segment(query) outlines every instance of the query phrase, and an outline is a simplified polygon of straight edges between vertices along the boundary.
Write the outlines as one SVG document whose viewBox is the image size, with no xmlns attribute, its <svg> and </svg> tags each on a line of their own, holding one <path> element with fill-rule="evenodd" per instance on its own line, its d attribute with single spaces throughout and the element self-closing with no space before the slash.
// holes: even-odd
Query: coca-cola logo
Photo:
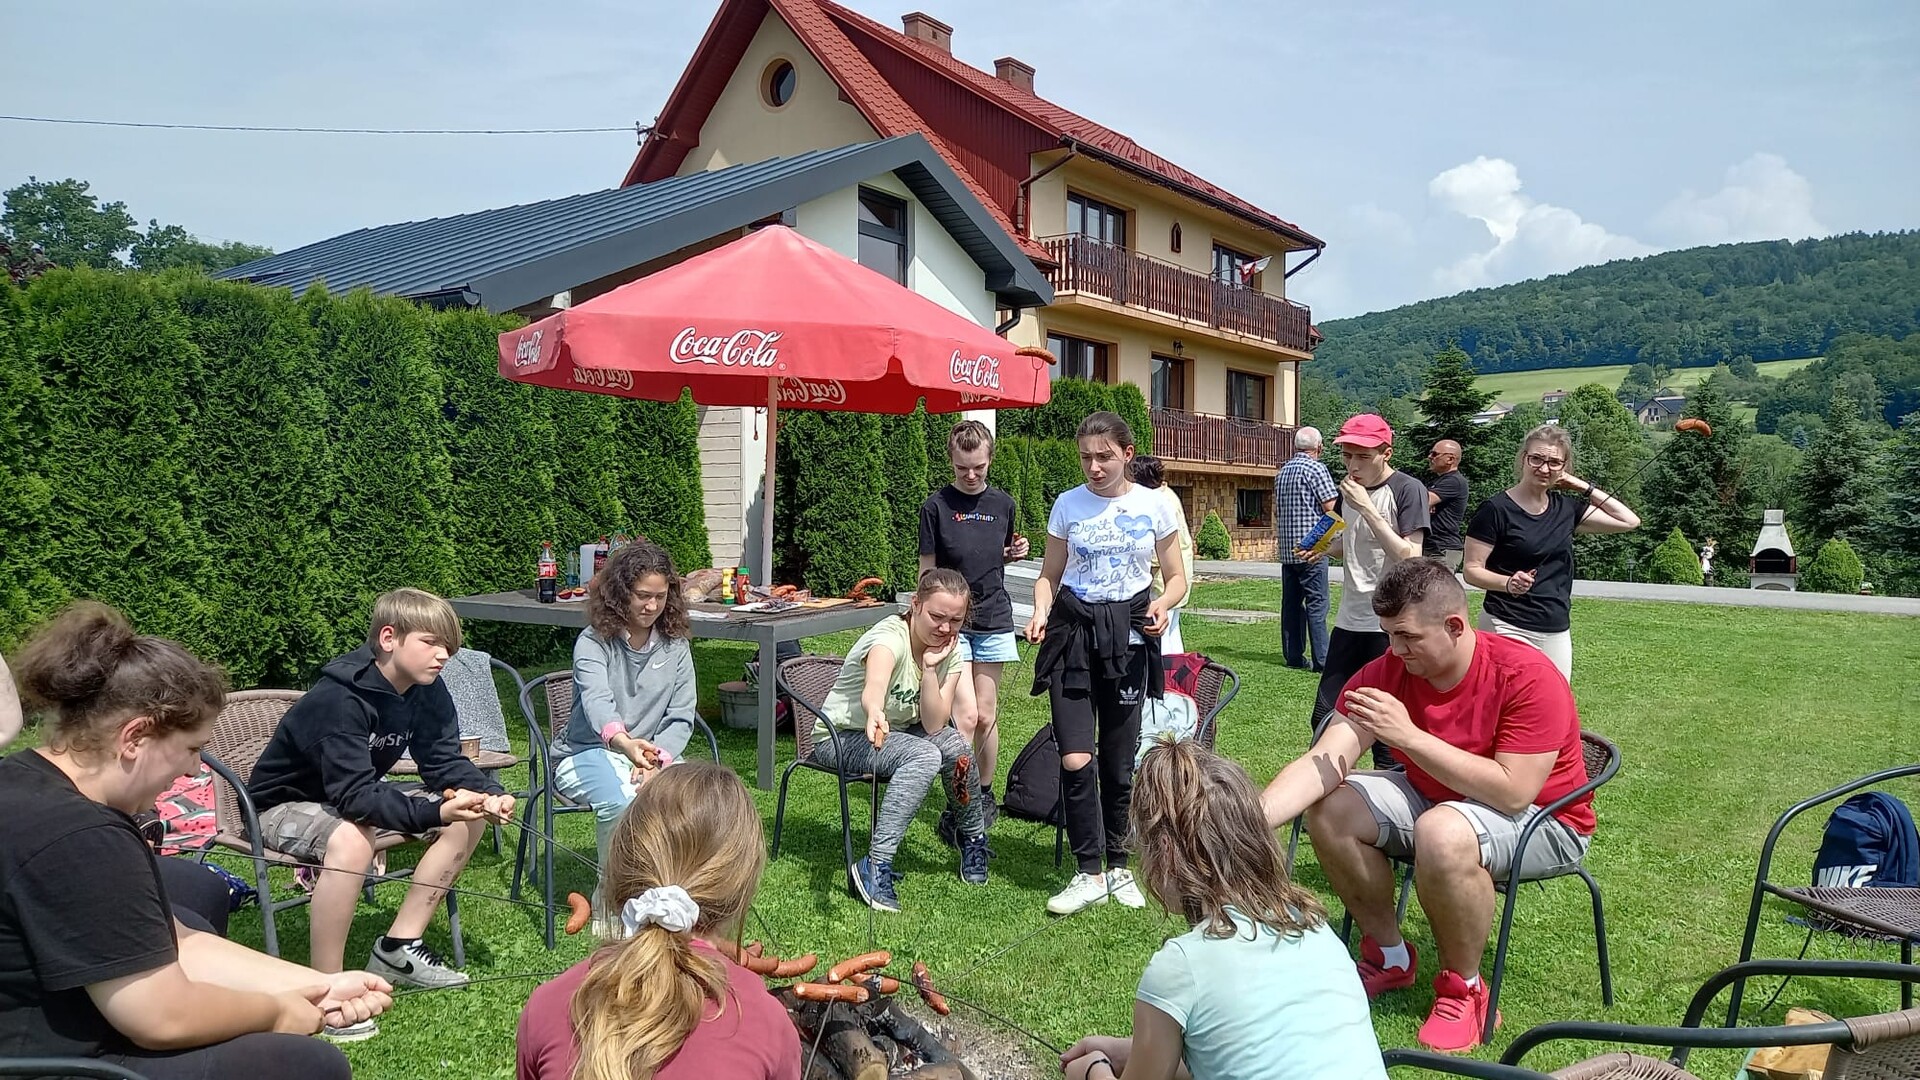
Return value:
<svg viewBox="0 0 1920 1080">
<path fill-rule="evenodd" d="M 775 346 L 782 336 L 781 332 L 755 329 L 740 329 L 729 335 L 702 336 L 690 325 L 678 333 L 672 341 L 671 358 L 675 364 L 699 363 L 718 366 L 768 368 L 776 363 L 778 351 Z"/>
<path fill-rule="evenodd" d="M 603 389 L 631 390 L 633 386 L 633 372 L 625 369 L 602 369 L 574 367 L 572 371 L 572 381 L 579 385 Z"/>
<path fill-rule="evenodd" d="M 778 393 L 779 399 L 783 404 L 806 405 L 844 405 L 848 399 L 845 386 L 840 380 L 809 380 L 789 378 L 780 380 Z"/>
<path fill-rule="evenodd" d="M 516 343 L 513 364 L 516 369 L 530 366 L 538 362 L 544 330 L 536 330 L 520 335 Z"/>
<path fill-rule="evenodd" d="M 967 385 L 995 390 L 999 390 L 1001 386 L 998 370 L 998 359 L 986 354 L 970 357 L 965 356 L 956 348 L 950 359 L 950 379 L 957 385 Z"/>
<path fill-rule="evenodd" d="M 968 392 L 961 392 L 958 397 L 962 405 L 971 404 L 996 403 L 1003 399 L 997 395 Z"/>
</svg>

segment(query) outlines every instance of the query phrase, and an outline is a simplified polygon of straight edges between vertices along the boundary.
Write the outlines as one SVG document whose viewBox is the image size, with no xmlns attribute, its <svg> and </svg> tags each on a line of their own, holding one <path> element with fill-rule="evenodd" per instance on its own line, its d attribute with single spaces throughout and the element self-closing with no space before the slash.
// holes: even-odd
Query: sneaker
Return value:
<svg viewBox="0 0 1920 1080">
<path fill-rule="evenodd" d="M 1386 993 L 1411 987 L 1415 982 L 1418 959 L 1417 952 L 1411 942 L 1406 942 L 1409 960 L 1407 968 L 1386 968 L 1383 953 L 1378 941 L 1369 936 L 1363 936 L 1361 943 L 1361 958 L 1357 966 L 1363 987 L 1370 1000 Z"/>
<path fill-rule="evenodd" d="M 1106 872 L 1105 881 L 1113 899 L 1125 907 L 1138 909 L 1146 907 L 1146 900 L 1130 870 L 1126 868 L 1111 868 Z"/>
<path fill-rule="evenodd" d="M 942 810 L 936 826 L 936 831 L 939 838 L 946 846 L 957 848 L 961 846 L 957 830 L 957 820 L 952 808 L 948 807 Z"/>
<path fill-rule="evenodd" d="M 902 877 L 893 871 L 889 861 L 876 861 L 869 857 L 863 857 L 855 866 L 851 884 L 855 897 L 876 910 L 898 913 L 900 909 L 894 886 Z"/>
<path fill-rule="evenodd" d="M 366 970 L 386 978 L 390 983 L 420 988 L 442 988 L 466 985 L 469 981 L 468 975 L 451 967 L 419 939 L 403 942 L 390 947 L 388 938 L 383 937 L 375 943 Z"/>
<path fill-rule="evenodd" d="M 1469 987 L 1463 975 L 1450 970 L 1442 970 L 1434 980 L 1436 999 L 1428 1017 L 1418 1032 L 1419 1042 L 1434 1050 L 1444 1052 L 1464 1052 L 1477 1047 L 1487 1018 L 1489 992 L 1484 979 Z M 1500 1026 L 1497 1014 L 1494 1027 Z"/>
<path fill-rule="evenodd" d="M 982 798 L 983 832 L 991 830 L 999 815 L 999 809 L 997 801 L 991 789 L 981 788 L 981 794 Z"/>
<path fill-rule="evenodd" d="M 1107 880 L 1103 874 L 1076 873 L 1066 887 L 1047 902 L 1048 913 L 1058 915 L 1069 915 L 1095 904 L 1105 903 L 1109 896 Z"/>
<path fill-rule="evenodd" d="M 984 835 L 962 840 L 959 876 L 962 881 L 971 885 L 985 885 L 988 881 L 988 859 L 991 854 Z"/>
<path fill-rule="evenodd" d="M 337 1043 L 345 1043 L 363 1041 L 374 1037 L 380 1032 L 375 1019 L 370 1018 L 351 1025 L 340 1027 L 325 1024 L 320 1033 L 321 1037 Z"/>
</svg>

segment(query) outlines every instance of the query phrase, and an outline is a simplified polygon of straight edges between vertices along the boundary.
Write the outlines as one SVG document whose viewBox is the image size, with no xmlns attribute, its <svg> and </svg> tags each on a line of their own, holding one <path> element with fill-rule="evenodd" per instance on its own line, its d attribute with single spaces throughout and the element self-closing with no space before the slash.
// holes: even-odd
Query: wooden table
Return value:
<svg viewBox="0 0 1920 1080">
<path fill-rule="evenodd" d="M 774 786 L 775 754 L 776 649 L 779 643 L 850 630 L 862 630 L 903 609 L 898 604 L 883 603 L 863 606 L 848 604 L 822 609 L 802 609 L 774 614 L 730 612 L 725 619 L 690 618 L 691 637 L 698 639 L 745 641 L 758 644 L 760 668 L 757 710 L 758 745 L 757 786 L 766 791 Z M 532 589 L 455 598 L 450 603 L 462 618 L 525 624 L 582 628 L 586 626 L 585 603 L 539 603 Z M 713 605 L 689 605 L 697 610 L 715 610 Z"/>
</svg>

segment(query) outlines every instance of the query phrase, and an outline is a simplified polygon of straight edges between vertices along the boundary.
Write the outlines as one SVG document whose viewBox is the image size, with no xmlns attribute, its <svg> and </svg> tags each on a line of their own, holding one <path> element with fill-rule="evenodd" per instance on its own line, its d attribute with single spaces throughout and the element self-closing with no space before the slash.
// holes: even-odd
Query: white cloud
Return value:
<svg viewBox="0 0 1920 1080">
<path fill-rule="evenodd" d="M 1728 168 L 1722 189 L 1704 197 L 1688 189 L 1665 207 L 1655 220 L 1656 226 L 1684 244 L 1706 244 L 1787 238 L 1792 239 L 1827 235 L 1830 231 L 1813 216 L 1813 191 L 1807 179 L 1793 170 L 1780 155 L 1762 152 Z"/>
<path fill-rule="evenodd" d="M 1627 236 L 1615 234 L 1568 209 L 1537 201 L 1523 193 L 1518 169 L 1507 159 L 1480 157 L 1442 172 L 1429 183 L 1429 195 L 1450 210 L 1482 222 L 1495 241 L 1488 250 L 1472 253 L 1434 271 L 1435 280 L 1450 291 L 1504 283 L 1570 270 L 1583 265 L 1652 253 L 1655 249 Z"/>
</svg>

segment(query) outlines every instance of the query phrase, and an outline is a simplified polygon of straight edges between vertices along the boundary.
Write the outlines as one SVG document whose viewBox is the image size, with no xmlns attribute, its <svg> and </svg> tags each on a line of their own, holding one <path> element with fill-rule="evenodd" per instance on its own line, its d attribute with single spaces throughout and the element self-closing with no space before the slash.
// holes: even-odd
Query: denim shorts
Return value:
<svg viewBox="0 0 1920 1080">
<path fill-rule="evenodd" d="M 961 660 L 988 663 L 1018 662 L 1019 656 L 1015 634 L 1010 631 L 986 633 L 962 632 L 960 642 Z"/>
</svg>

